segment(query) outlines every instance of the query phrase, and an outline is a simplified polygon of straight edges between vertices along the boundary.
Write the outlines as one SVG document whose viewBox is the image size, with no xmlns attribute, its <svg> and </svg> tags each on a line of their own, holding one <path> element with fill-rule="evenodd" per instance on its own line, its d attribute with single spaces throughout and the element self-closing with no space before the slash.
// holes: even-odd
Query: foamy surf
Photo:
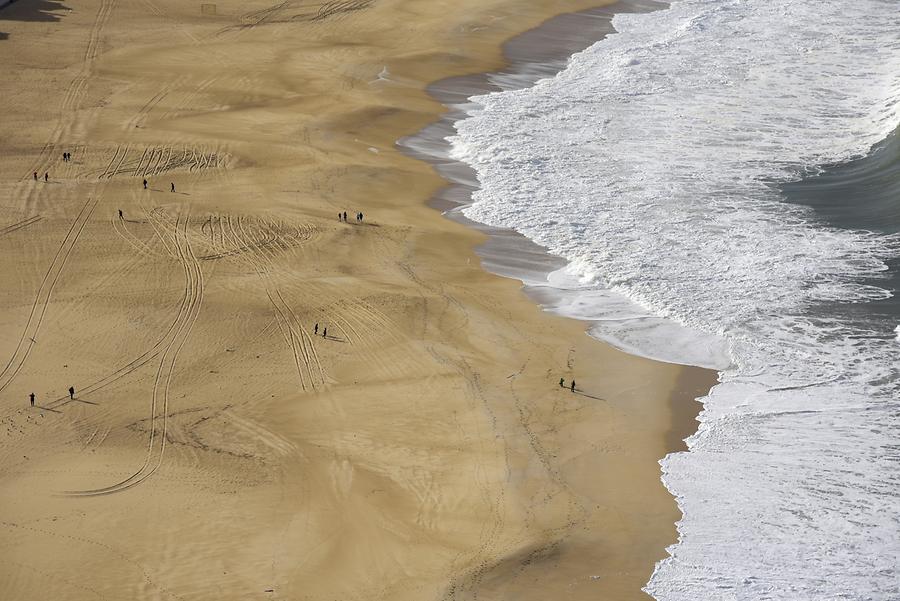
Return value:
<svg viewBox="0 0 900 601">
<path fill-rule="evenodd" d="M 528 89 L 476 96 L 470 118 L 458 123 L 452 155 L 474 167 L 481 185 L 465 215 L 481 222 L 517 230 L 570 263 L 564 271 L 568 294 L 555 310 L 598 319 L 597 333 L 641 354 L 718 367 L 721 382 L 706 399 L 699 432 L 688 441 L 690 452 L 671 455 L 663 462 L 664 480 L 682 505 L 681 540 L 658 567 L 646 590 L 659 599 L 900 599 L 900 525 L 895 500 L 900 492 L 897 403 L 900 326 L 842 308 L 876 303 L 891 296 L 880 284 L 900 247 L 896 236 L 827 226 L 805 207 L 784 203 L 777 184 L 798 179 L 821 165 L 863 156 L 900 122 L 900 12 L 894 2 L 872 0 L 843 4 L 795 0 L 681 0 L 664 11 L 615 17 L 617 33 L 574 57 L 565 71 Z M 699 333 L 718 342 L 697 353 L 697 338 L 680 334 Z"/>
</svg>

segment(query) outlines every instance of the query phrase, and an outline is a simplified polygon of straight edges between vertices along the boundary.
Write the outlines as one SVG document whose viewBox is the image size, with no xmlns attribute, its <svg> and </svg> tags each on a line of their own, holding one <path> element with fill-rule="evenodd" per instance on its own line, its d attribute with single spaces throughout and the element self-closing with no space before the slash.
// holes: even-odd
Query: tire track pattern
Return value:
<svg viewBox="0 0 900 601">
<path fill-rule="evenodd" d="M 103 180 L 121 176 L 136 177 L 153 177 L 166 173 L 180 170 L 192 173 L 227 167 L 231 160 L 229 156 L 223 153 L 191 147 L 176 148 L 159 146 L 145 148 L 141 150 L 132 148 L 128 145 L 120 145 L 115 148 L 104 169 L 96 173 L 97 179 Z"/>
<path fill-rule="evenodd" d="M 37 342 L 36 338 L 44 319 L 53 291 L 78 240 L 100 198 L 91 198 L 84 204 L 63 239 L 41 283 L 30 311 L 28 319 L 11 357 L 0 372 L 0 392 L 8 387 L 25 363 L 33 347 Z"/>
<path fill-rule="evenodd" d="M 32 172 L 42 171 L 42 166 L 47 164 L 51 157 L 56 153 L 60 141 L 70 133 L 75 121 L 75 116 L 82 103 L 86 94 L 93 64 L 100 53 L 102 31 L 109 20 L 116 4 L 116 0 L 102 0 L 97 14 L 90 30 L 80 71 L 65 90 L 62 102 L 57 113 L 60 117 L 38 156 L 23 178 L 27 179 L 31 177 Z"/>
<path fill-rule="evenodd" d="M 138 469 L 126 478 L 106 487 L 77 491 L 66 491 L 64 495 L 83 497 L 113 494 L 130 489 L 151 477 L 162 465 L 167 444 L 167 434 L 170 411 L 170 391 L 179 353 L 187 341 L 200 313 L 204 291 L 204 279 L 201 265 L 192 248 L 188 234 L 188 219 L 178 217 L 172 222 L 165 220 L 157 224 L 157 231 L 165 231 L 170 235 L 168 243 L 176 255 L 184 271 L 184 290 L 175 323 L 161 340 L 158 350 L 159 362 L 152 389 L 149 422 L 149 437 L 144 461 Z M 133 366 L 122 366 L 124 370 L 137 368 Z"/>
<path fill-rule="evenodd" d="M 226 216 L 207 220 L 201 228 L 211 246 L 218 251 L 201 258 L 208 260 L 227 258 L 235 260 L 254 271 L 263 283 L 266 295 L 273 308 L 277 324 L 290 350 L 297 371 L 299 388 L 303 391 L 319 390 L 328 384 L 329 379 L 320 359 L 312 337 L 303 327 L 301 321 L 278 287 L 273 277 L 274 264 L 280 252 L 310 239 L 316 230 L 310 226 L 288 227 L 283 224 L 260 225 L 239 217 Z"/>
</svg>

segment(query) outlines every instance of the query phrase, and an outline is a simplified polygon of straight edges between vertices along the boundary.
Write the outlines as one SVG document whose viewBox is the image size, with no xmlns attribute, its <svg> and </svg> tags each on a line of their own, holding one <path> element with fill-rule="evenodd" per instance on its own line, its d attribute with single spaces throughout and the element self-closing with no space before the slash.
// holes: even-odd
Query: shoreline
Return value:
<svg viewBox="0 0 900 601">
<path fill-rule="evenodd" d="M 655 0 L 614 0 L 608 4 L 579 11 L 555 15 L 537 27 L 515 35 L 502 43 L 505 64 L 493 71 L 446 78 L 427 84 L 428 94 L 447 108 L 442 117 L 416 133 L 399 139 L 398 146 L 411 156 L 429 163 L 449 183 L 430 196 L 429 204 L 449 218 L 488 237 L 476 250 L 488 272 L 520 280 L 527 295 L 546 310 L 590 324 L 590 335 L 626 353 L 653 360 L 717 371 L 729 366 L 718 357 L 728 354 L 717 339 L 672 322 L 665 324 L 671 338 L 690 338 L 697 347 L 710 345 L 710 349 L 700 351 L 686 360 L 676 342 L 671 349 L 658 345 L 651 354 L 605 324 L 606 312 L 585 311 L 583 304 L 592 304 L 587 296 L 597 290 L 582 291 L 562 283 L 548 285 L 554 273 L 564 268 L 568 263 L 514 230 L 491 226 L 468 218 L 462 211 L 472 204 L 472 195 L 478 188 L 477 176 L 468 164 L 448 156 L 452 146 L 445 138 L 456 134 L 455 123 L 467 118 L 471 97 L 495 92 L 512 91 L 530 87 L 541 79 L 553 77 L 567 66 L 569 58 L 615 32 L 611 22 L 616 14 L 664 10 L 669 4 Z M 625 297 L 608 290 L 601 290 L 620 303 L 632 305 L 630 312 L 641 316 L 630 321 L 651 320 L 655 323 L 663 321 Z"/>
<path fill-rule="evenodd" d="M 436 80 L 427 86 L 427 93 L 448 110 L 440 119 L 411 135 L 401 138 L 397 143 L 408 155 L 429 163 L 448 183 L 430 197 L 429 205 L 450 220 L 482 234 L 487 238 L 475 248 L 485 270 L 496 275 L 521 281 L 523 292 L 535 303 L 548 312 L 557 298 L 547 290 L 547 280 L 551 273 L 564 267 L 567 262 L 513 229 L 492 226 L 467 218 L 461 211 L 472 203 L 471 195 L 478 187 L 477 176 L 468 164 L 449 157 L 450 144 L 445 137 L 455 134 L 455 123 L 468 117 L 466 107 L 473 96 L 530 87 L 541 79 L 552 77 L 565 68 L 572 56 L 615 32 L 611 20 L 617 14 L 624 12 L 644 12 L 665 9 L 669 4 L 656 0 L 614 0 L 607 4 L 585 10 L 555 15 L 534 28 L 515 35 L 502 43 L 504 66 L 498 70 Z M 692 366 L 676 363 L 686 368 L 667 399 L 673 425 L 666 436 L 667 454 L 689 451 L 685 440 L 697 432 L 703 404 L 700 400 L 718 381 L 718 370 L 708 367 Z M 609 341 L 593 336 L 598 344 L 615 346 Z M 637 353 L 619 348 L 620 352 L 641 357 Z M 589 319 L 573 317 L 587 324 L 596 323 Z M 574 318 L 564 313 L 556 313 L 565 318 Z M 674 504 L 678 499 L 670 491 Z M 663 359 L 645 357 L 658 362 Z M 589 325 L 585 332 L 591 336 Z"/>
<path fill-rule="evenodd" d="M 88 0 L 57 22 L 11 21 L 7 44 L 17 58 L 0 69 L 14 86 L 2 132 L 2 174 L 50 171 L 48 184 L 10 176 L 0 180 L 6 206 L 0 244 L 15 268 L 0 271 L 2 329 L 39 341 L 24 358 L 12 338 L 0 340 L 0 352 L 14 363 L 0 401 L 7 436 L 0 446 L 0 512 L 7 541 L 0 579 L 14 583 L 9 597 L 237 599 L 308 596 L 399 600 L 495 598 L 647 599 L 641 589 L 676 534 L 677 506 L 660 481 L 659 460 L 681 437 L 691 410 L 672 404 L 709 372 L 634 358 L 585 335 L 583 322 L 547 314 L 521 293 L 518 283 L 486 272 L 474 251 L 485 235 L 442 217 L 424 202 L 443 183 L 429 165 L 396 152 L 397 132 L 416 131 L 439 115 L 441 106 L 424 92 L 432 75 L 488 71 L 502 62 L 499 42 L 562 9 L 583 9 L 589 2 L 544 3 L 523 12 L 515 2 L 471 2 L 449 17 L 427 3 L 377 3 L 324 20 L 293 6 L 219 2 L 216 16 L 198 15 L 178 3 L 159 0 L 138 6 Z M 63 66 L 54 61 L 59 46 L 88 49 Z M 365 223 L 338 223 L 334 212 L 365 211 Z M 559 376 L 578 379 L 577 394 L 557 388 Z M 75 384 L 78 402 L 68 402 L 56 389 Z M 39 396 L 34 411 L 20 403 L 32 389 Z M 73 150 L 72 163 L 54 157 Z M 42 284 L 50 266 L 52 291 Z M 65 95 L 49 94 L 69 82 Z M 68 262 L 53 259 L 62 247 Z"/>
</svg>

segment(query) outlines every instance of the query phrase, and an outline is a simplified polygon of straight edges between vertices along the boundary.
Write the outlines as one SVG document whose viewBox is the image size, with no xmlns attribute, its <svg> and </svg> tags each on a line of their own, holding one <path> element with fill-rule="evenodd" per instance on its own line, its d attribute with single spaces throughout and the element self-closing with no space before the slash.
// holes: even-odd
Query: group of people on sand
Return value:
<svg viewBox="0 0 900 601">
<path fill-rule="evenodd" d="M 69 396 L 70 399 L 74 400 L 75 390 L 74 386 L 70 386 L 68 390 Z M 31 408 L 35 406 L 35 400 L 36 396 L 33 392 L 29 394 Z"/>
<path fill-rule="evenodd" d="M 62 159 L 65 163 L 71 161 L 71 152 L 62 152 Z M 34 181 L 38 181 L 39 177 L 37 171 L 33 171 L 33 177 Z M 45 182 L 49 182 L 49 172 L 45 172 L 43 178 Z"/>
<path fill-rule="evenodd" d="M 314 334 L 318 336 L 319 325 L 317 322 L 314 327 Z M 327 326 L 323 326 L 323 338 L 327 338 Z"/>
<path fill-rule="evenodd" d="M 148 189 L 149 182 L 145 177 L 143 180 L 143 189 Z M 171 182 L 170 185 L 171 192 L 175 193 L 176 189 L 174 182 Z"/>
<path fill-rule="evenodd" d="M 572 379 L 570 386 L 571 392 L 575 393 L 576 387 L 576 383 L 574 379 Z M 564 378 L 560 378 L 559 382 L 559 386 L 565 388 L 565 382 Z"/>
<path fill-rule="evenodd" d="M 348 215 L 346 211 L 338 213 L 338 217 L 339 221 L 348 222 Z M 357 222 L 362 222 L 364 217 L 362 212 L 358 212 L 355 217 Z"/>
</svg>

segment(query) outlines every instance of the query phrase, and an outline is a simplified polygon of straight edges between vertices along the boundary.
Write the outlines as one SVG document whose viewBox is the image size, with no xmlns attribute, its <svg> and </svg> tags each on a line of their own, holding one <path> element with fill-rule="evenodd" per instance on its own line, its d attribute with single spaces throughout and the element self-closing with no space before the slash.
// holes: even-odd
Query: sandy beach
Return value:
<svg viewBox="0 0 900 601">
<path fill-rule="evenodd" d="M 475 252 L 485 235 L 440 216 L 427 202 L 445 183 L 428 164 L 403 155 L 395 143 L 438 118 L 443 108 L 425 92 L 430 81 L 502 67 L 501 42 L 559 13 L 593 7 L 599 2 L 485 0 L 444 3 L 422 0 L 376 0 L 186 3 L 164 0 L 85 0 L 79 3 L 19 1 L 0 10 L 0 77 L 4 110 L 0 126 L 0 521 L 0 589 L 3 599 L 186 599 L 197 600 L 648 599 L 641 589 L 675 537 L 679 508 L 660 480 L 659 458 L 682 447 L 715 373 L 627 356 L 586 336 L 584 324 L 545 313 L 521 291 L 521 283 L 487 273 Z M 557 386 L 576 378 L 576 392 Z"/>
</svg>

